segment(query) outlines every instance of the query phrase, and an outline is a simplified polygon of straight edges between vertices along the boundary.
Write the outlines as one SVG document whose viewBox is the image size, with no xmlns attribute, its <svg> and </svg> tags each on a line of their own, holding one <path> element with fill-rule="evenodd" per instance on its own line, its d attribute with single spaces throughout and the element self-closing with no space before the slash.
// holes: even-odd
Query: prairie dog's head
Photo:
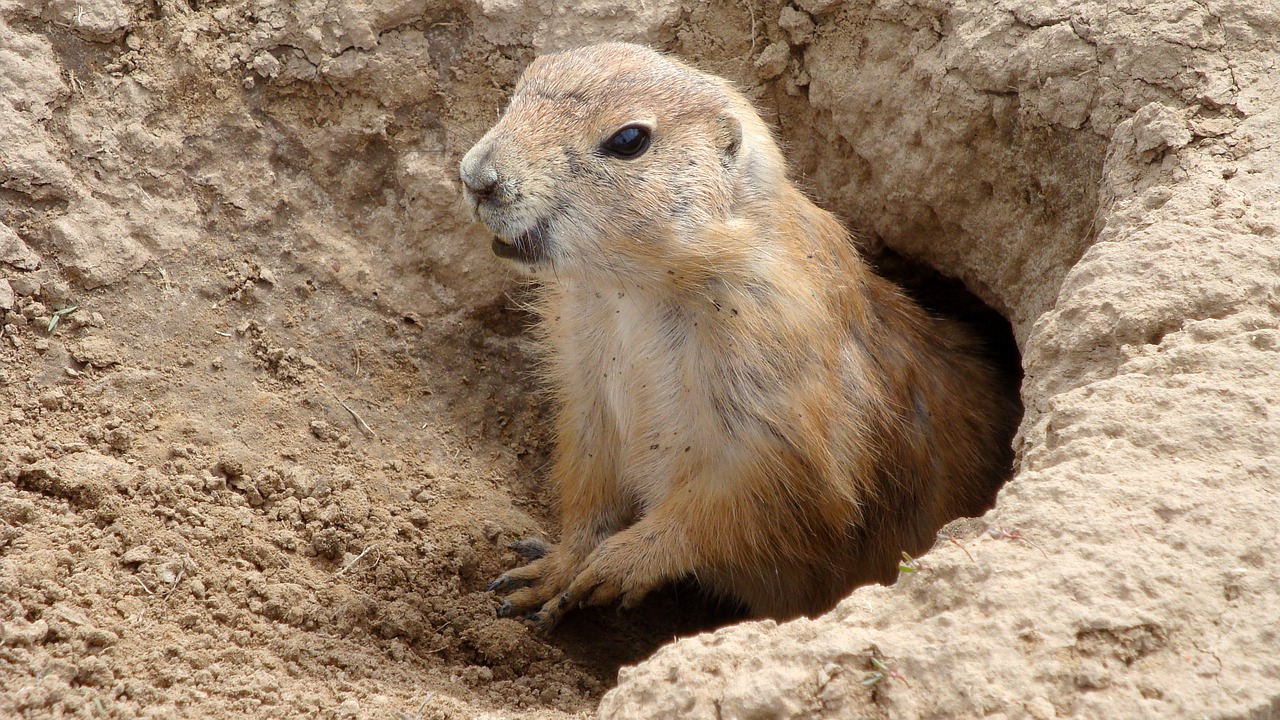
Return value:
<svg viewBox="0 0 1280 720">
<path fill-rule="evenodd" d="M 492 251 L 531 272 L 554 269 L 556 276 L 658 277 L 677 258 L 700 251 L 694 245 L 707 227 L 730 219 L 736 207 L 753 196 L 768 196 L 772 187 L 784 181 L 784 162 L 768 130 L 748 101 L 723 80 L 703 73 L 645 47 L 621 43 L 607 43 L 539 57 L 525 70 L 501 119 L 464 157 L 460 169 L 464 193 L 477 218 L 496 234 Z"/>
</svg>

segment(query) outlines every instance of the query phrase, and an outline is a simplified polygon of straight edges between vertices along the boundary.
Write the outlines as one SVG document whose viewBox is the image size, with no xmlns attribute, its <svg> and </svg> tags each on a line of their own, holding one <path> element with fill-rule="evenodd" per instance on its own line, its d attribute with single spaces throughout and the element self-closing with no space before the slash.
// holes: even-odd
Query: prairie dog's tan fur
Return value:
<svg viewBox="0 0 1280 720">
<path fill-rule="evenodd" d="M 494 250 L 543 282 L 536 307 L 546 351 L 546 379 L 558 407 L 552 479 L 559 495 L 563 525 L 559 543 L 545 556 L 502 576 L 492 587 L 512 591 L 501 609 L 549 627 L 578 603 L 636 602 L 652 589 L 684 575 L 748 605 L 754 614 L 783 618 L 826 610 L 858 583 L 893 581 L 901 551 L 916 555 L 931 546 L 938 528 L 953 518 L 985 511 L 1008 470 L 1008 444 L 1017 411 L 960 327 L 930 317 L 866 267 L 839 223 L 790 184 L 776 142 L 749 102 L 726 82 L 640 46 L 612 43 L 537 58 L 526 70 L 502 119 L 465 157 L 460 171 L 476 215 L 497 234 Z M 650 139 L 635 157 L 614 157 L 601 148 L 625 127 L 640 127 Z"/>
</svg>

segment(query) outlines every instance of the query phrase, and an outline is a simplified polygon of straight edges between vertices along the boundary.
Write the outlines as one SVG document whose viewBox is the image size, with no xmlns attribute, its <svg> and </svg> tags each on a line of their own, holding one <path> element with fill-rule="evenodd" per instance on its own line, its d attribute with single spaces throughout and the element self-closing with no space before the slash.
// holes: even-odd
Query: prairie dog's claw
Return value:
<svg viewBox="0 0 1280 720">
<path fill-rule="evenodd" d="M 544 633 L 550 633 L 559 623 L 563 616 L 563 612 L 556 610 L 549 610 L 545 608 L 528 616 L 525 621 L 535 629 Z"/>
<path fill-rule="evenodd" d="M 523 557 L 530 560 L 535 560 L 540 559 L 547 555 L 550 549 L 550 545 L 544 541 L 533 537 L 530 537 L 512 542 L 507 548 L 513 550 Z"/>
<path fill-rule="evenodd" d="M 516 589 L 528 585 L 530 581 L 512 577 L 507 574 L 504 574 L 496 579 L 487 586 L 486 592 L 499 592 Z"/>
</svg>

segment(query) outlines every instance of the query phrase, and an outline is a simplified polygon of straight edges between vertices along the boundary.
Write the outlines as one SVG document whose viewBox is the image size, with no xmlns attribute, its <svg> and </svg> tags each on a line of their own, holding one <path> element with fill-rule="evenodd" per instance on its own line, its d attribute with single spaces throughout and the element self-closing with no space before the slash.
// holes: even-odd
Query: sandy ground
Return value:
<svg viewBox="0 0 1280 720">
<path fill-rule="evenodd" d="M 1264 717 L 1280 711 L 1277 467 L 1280 327 L 1280 13 L 1269 0 L 1158 2 L 766 2 L 364 2 L 0 0 L 0 716 L 33 717 L 963 717 Z M 739 82 L 778 129 L 798 179 L 878 251 L 886 248 L 957 279 L 1010 320 L 1026 371 L 1018 472 L 990 516 L 964 525 L 893 588 L 863 588 L 826 617 L 786 624 L 744 623 L 669 643 L 733 620 L 690 588 L 672 588 L 633 613 L 583 612 L 548 639 L 494 616 L 486 581 L 517 561 L 509 541 L 555 531 L 555 509 L 541 482 L 550 439 L 527 369 L 533 360 L 518 294 L 458 201 L 455 163 L 495 117 L 519 71 L 536 53 L 609 37 L 647 41 Z"/>
</svg>

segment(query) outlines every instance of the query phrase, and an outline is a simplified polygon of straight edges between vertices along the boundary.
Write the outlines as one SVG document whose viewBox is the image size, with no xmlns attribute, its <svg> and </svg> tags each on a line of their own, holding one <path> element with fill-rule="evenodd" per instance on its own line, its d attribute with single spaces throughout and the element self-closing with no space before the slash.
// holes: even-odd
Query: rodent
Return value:
<svg viewBox="0 0 1280 720">
<path fill-rule="evenodd" d="M 727 82 L 641 45 L 607 43 L 538 57 L 525 70 L 501 119 L 465 155 L 460 167 L 464 195 L 477 218 L 496 234 L 492 251 L 535 279 L 537 332 L 546 354 L 543 375 L 556 406 L 552 477 L 563 523 L 558 543 L 495 580 L 489 589 L 507 594 L 498 611 L 549 629 L 574 606 L 618 602 L 629 607 L 663 584 L 689 575 L 713 593 L 744 603 L 753 615 L 782 619 L 826 611 L 859 584 L 894 582 L 902 551 L 915 556 L 931 547 L 942 524 L 987 510 L 1011 468 L 1010 440 L 1020 412 L 974 339 L 961 325 L 931 316 L 871 270 L 840 223 L 791 184 L 779 146 L 749 101 Z"/>
</svg>

